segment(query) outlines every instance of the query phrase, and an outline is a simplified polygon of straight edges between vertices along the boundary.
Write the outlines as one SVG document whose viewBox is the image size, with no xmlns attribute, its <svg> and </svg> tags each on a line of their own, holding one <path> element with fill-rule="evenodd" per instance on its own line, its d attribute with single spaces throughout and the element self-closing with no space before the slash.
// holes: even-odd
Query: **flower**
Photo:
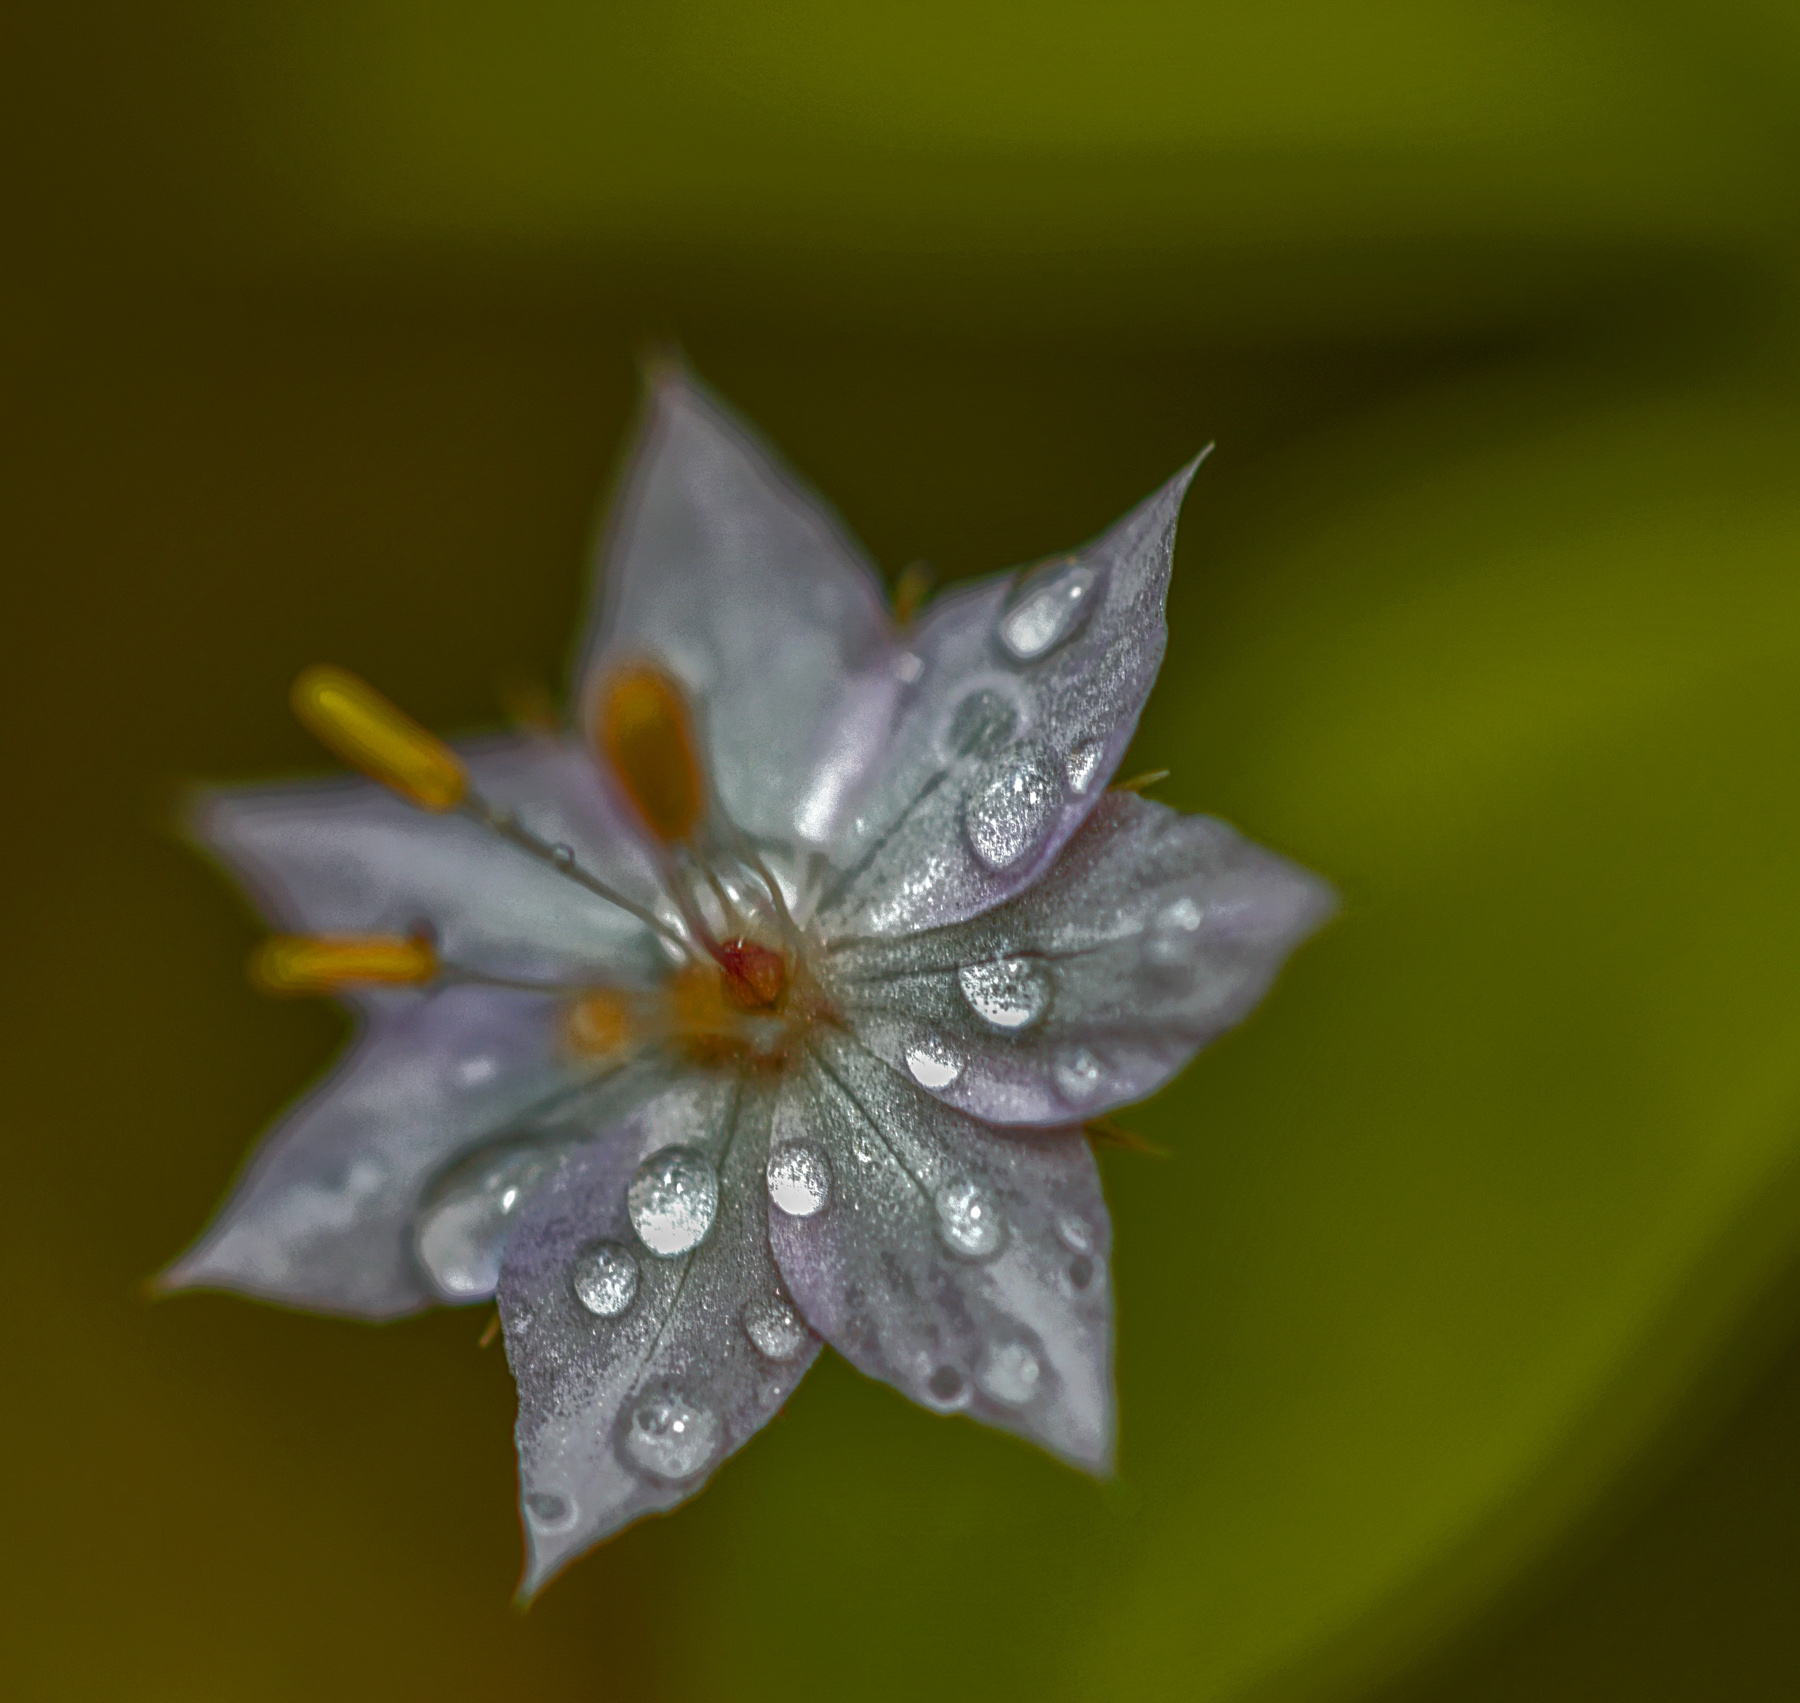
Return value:
<svg viewBox="0 0 1800 1703">
<path fill-rule="evenodd" d="M 869 566 L 829 512 L 692 379 L 672 371 L 656 378 L 580 663 L 573 730 L 446 746 L 341 670 L 309 669 L 295 687 L 298 713 L 370 779 L 202 794 L 192 827 L 285 929 L 256 960 L 267 987 L 341 994 L 363 1021 L 348 1058 L 270 1134 L 223 1211 L 164 1279 L 371 1319 L 496 1297 L 515 1379 L 528 1589 L 630 1519 L 679 1501 L 780 1408 L 824 1343 L 919 1402 L 1019 1432 L 1083 1468 L 1108 1470 L 1114 1435 L 1108 1216 L 1085 1126 L 1166 1082 L 1205 1041 L 1244 1015 L 1333 902 L 1322 883 L 1216 822 L 1108 788 L 1159 666 L 1176 515 L 1197 461 L 1084 550 L 953 592 L 897 624 Z"/>
</svg>

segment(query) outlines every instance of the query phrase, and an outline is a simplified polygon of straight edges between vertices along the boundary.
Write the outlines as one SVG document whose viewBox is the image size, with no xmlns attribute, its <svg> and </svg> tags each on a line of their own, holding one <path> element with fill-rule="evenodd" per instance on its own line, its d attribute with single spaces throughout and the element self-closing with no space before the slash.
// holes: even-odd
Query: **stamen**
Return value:
<svg viewBox="0 0 1800 1703">
<path fill-rule="evenodd" d="M 565 1036 L 572 1051 L 587 1057 L 604 1057 L 622 1052 L 634 1037 L 633 1013 L 624 995 L 612 990 L 593 990 L 568 1007 L 564 1025 Z"/>
<path fill-rule="evenodd" d="M 1142 793 L 1169 777 L 1171 771 L 1165 768 L 1143 772 L 1126 780 L 1115 783 L 1110 790 L 1118 792 Z"/>
<path fill-rule="evenodd" d="M 437 955 L 430 942 L 422 937 L 346 936 L 274 936 L 259 946 L 251 961 L 251 978 L 266 992 L 278 994 L 330 993 L 350 984 L 410 985 L 432 981 L 440 970 Z"/>
<path fill-rule="evenodd" d="M 704 790 L 686 701 L 679 684 L 663 671 L 645 663 L 622 668 L 607 684 L 595 718 L 594 737 L 634 805 L 654 834 L 667 845 L 687 840 L 700 820 L 704 804 Z"/>
<path fill-rule="evenodd" d="M 450 747 L 406 715 L 372 687 L 348 671 L 329 665 L 316 665 L 301 671 L 292 688 L 291 703 L 300 721 L 343 760 L 427 810 L 441 812 L 457 807 L 468 794 L 468 775 L 462 763 Z"/>
<path fill-rule="evenodd" d="M 892 597 L 893 618 L 897 626 L 905 627 L 912 622 L 930 595 L 935 583 L 935 573 L 929 564 L 921 560 L 912 562 L 901 571 L 895 582 Z"/>
</svg>

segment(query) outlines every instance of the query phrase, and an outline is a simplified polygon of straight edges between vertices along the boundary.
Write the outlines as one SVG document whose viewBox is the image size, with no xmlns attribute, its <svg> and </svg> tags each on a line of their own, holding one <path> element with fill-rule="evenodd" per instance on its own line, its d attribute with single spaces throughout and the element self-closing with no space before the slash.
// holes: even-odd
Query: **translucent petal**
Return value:
<svg viewBox="0 0 1800 1703">
<path fill-rule="evenodd" d="M 654 659 L 675 674 L 693 694 L 712 783 L 727 812 L 745 831 L 782 843 L 823 838 L 879 745 L 898 686 L 892 669 L 888 619 L 873 571 L 834 515 L 694 379 L 673 371 L 656 380 L 606 552 L 603 587 L 584 652 L 581 699 L 585 705 L 611 666 L 634 657 Z"/>
<path fill-rule="evenodd" d="M 366 1317 L 388 1317 L 414 1311 L 439 1299 L 478 1299 L 480 1286 L 446 1293 L 433 1284 L 418 1255 L 419 1212 L 434 1186 L 470 1150 L 526 1134 L 549 1145 L 568 1141 L 595 1116 L 617 1113 L 630 1085 L 618 1079 L 592 1088 L 570 1073 L 557 1050 L 554 1002 L 538 996 L 459 986 L 431 994 L 391 993 L 379 1001 L 352 1051 L 329 1078 L 286 1115 L 261 1145 L 231 1197 L 198 1242 L 160 1280 L 168 1288 L 227 1288 L 287 1304 Z M 465 1219 L 463 1240 L 485 1233 Z"/>
<path fill-rule="evenodd" d="M 827 1034 L 817 1041 L 815 1067 L 787 1084 L 776 1113 L 775 1150 L 810 1143 L 826 1155 L 832 1182 L 823 1207 L 801 1215 L 771 1212 L 771 1241 L 782 1275 L 809 1323 L 860 1369 L 938 1411 L 960 1411 L 1031 1438 L 1088 1470 L 1110 1470 L 1113 1441 L 1109 1221 L 1091 1152 L 1080 1134 L 1064 1129 L 998 1133 L 929 1097 L 847 1038 Z"/>
<path fill-rule="evenodd" d="M 718 1464 L 772 1416 L 796 1386 L 821 1345 L 789 1304 L 769 1251 L 766 1169 L 773 1094 L 767 1087 L 714 1077 L 683 1082 L 577 1153 L 534 1199 L 508 1248 L 499 1291 L 508 1354 L 519 1389 L 518 1443 L 522 1504 L 529 1554 L 523 1589 L 529 1594 L 582 1550 L 642 1514 L 671 1506 L 697 1490 Z M 636 1235 L 628 1193 L 639 1165 L 672 1146 L 703 1156 L 717 1172 L 717 1210 L 703 1239 L 692 1250 L 661 1258 Z M 633 1283 L 620 1281 L 625 1265 L 636 1267 Z"/>
<path fill-rule="evenodd" d="M 609 978 L 647 974 L 659 958 L 647 927 L 469 817 L 423 813 L 374 782 L 359 780 L 204 792 L 189 818 L 194 836 L 250 888 L 265 913 L 285 926 L 320 933 L 404 933 L 428 925 L 446 962 L 502 975 L 554 977 L 605 966 Z M 651 903 L 657 892 L 652 868 L 584 751 L 572 742 L 520 737 L 461 747 L 476 786 L 491 803 L 515 809 L 521 822 L 552 844 L 567 844 L 583 868 L 640 903 Z"/>
<path fill-rule="evenodd" d="M 1178 512 L 1197 461 L 1077 555 L 949 595 L 929 610 L 908 642 L 908 684 L 874 777 L 829 849 L 833 867 L 817 911 L 827 935 L 894 934 L 961 921 L 1004 901 L 1037 879 L 1092 809 L 1126 748 L 1160 664 L 1166 640 L 1163 611 Z"/>
<path fill-rule="evenodd" d="M 1044 879 L 1016 899 L 971 921 L 898 939 L 855 942 L 825 957 L 822 974 L 863 1044 L 941 1098 L 990 1122 L 1043 1124 L 1085 1119 L 1142 1097 L 1178 1071 L 1198 1048 L 1249 1013 L 1294 947 L 1327 918 L 1335 902 L 1326 884 L 1211 818 L 1187 816 L 1130 794 L 1108 793 Z"/>
</svg>

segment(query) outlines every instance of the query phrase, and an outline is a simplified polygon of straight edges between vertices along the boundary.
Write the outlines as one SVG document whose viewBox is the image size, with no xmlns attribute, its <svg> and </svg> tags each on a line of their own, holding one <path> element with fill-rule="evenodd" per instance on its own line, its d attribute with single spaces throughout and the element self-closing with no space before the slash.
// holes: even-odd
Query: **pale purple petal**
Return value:
<svg viewBox="0 0 1800 1703">
<path fill-rule="evenodd" d="M 951 594 L 926 612 L 900 660 L 908 684 L 877 772 L 833 843 L 818 915 L 826 936 L 896 934 L 960 921 L 997 905 L 1037 880 L 1101 796 L 1131 737 L 1165 647 L 1164 607 L 1178 512 L 1197 460 L 1093 544 L 1032 570 Z"/>
<path fill-rule="evenodd" d="M 936 1411 L 959 1411 L 1026 1436 L 1090 1471 L 1110 1470 L 1113 1442 L 1109 1221 L 1092 1155 L 1080 1133 L 1066 1129 L 997 1132 L 930 1098 L 847 1038 L 824 1036 L 816 1042 L 816 1067 L 786 1085 L 776 1116 L 771 1163 L 771 1241 L 782 1275 L 809 1323 L 852 1363 Z"/>
<path fill-rule="evenodd" d="M 313 933 L 406 933 L 427 926 L 445 962 L 491 974 L 550 978 L 603 970 L 609 979 L 646 977 L 661 960 L 646 925 L 466 815 L 422 812 L 373 781 L 358 779 L 200 793 L 190 818 L 193 835 L 244 881 L 273 921 Z M 656 898 L 654 871 L 584 751 L 570 741 L 516 737 L 461 747 L 476 786 L 491 803 L 513 808 L 525 825 L 553 844 L 567 844 L 584 869 L 644 905 Z"/>
<path fill-rule="evenodd" d="M 1184 815 L 1133 795 L 1114 793 L 1106 797 L 1044 878 L 1021 896 L 970 921 L 901 938 L 851 943 L 825 958 L 821 976 L 866 1047 L 949 1103 L 994 1123 L 1041 1124 L 1086 1119 L 1143 1097 L 1167 1081 L 1201 1046 L 1244 1017 L 1264 993 L 1289 953 L 1330 915 L 1336 901 L 1325 883 L 1211 818 Z"/>
<path fill-rule="evenodd" d="M 591 1135 L 596 1118 L 619 1115 L 618 1083 L 590 1087 L 559 1055 L 553 1002 L 541 996 L 458 986 L 431 993 L 395 992 L 374 1000 L 363 1032 L 333 1074 L 283 1118 L 258 1150 L 232 1196 L 199 1241 L 160 1280 L 168 1288 L 224 1288 L 291 1305 L 372 1318 L 402 1315 L 438 1301 L 481 1299 L 480 1268 L 497 1271 L 498 1247 L 480 1248 L 479 1238 L 503 1237 L 510 1206 L 464 1201 L 459 1219 L 440 1223 L 436 1248 L 452 1235 L 450 1284 L 436 1285 L 419 1255 L 421 1213 L 468 1152 L 502 1142 L 551 1152 Z M 528 1166 L 513 1168 L 513 1186 L 529 1178 Z"/>
<path fill-rule="evenodd" d="M 873 571 L 832 512 L 744 425 L 690 376 L 670 372 L 652 384 L 645 422 L 605 553 L 600 601 L 584 651 L 580 703 L 588 707 L 611 666 L 634 657 L 651 659 L 676 674 L 694 697 L 709 774 L 718 797 L 738 827 L 780 844 L 820 839 L 834 824 L 846 794 L 861 780 L 899 686 L 892 672 L 888 618 Z"/>
<path fill-rule="evenodd" d="M 508 1248 L 499 1293 L 507 1350 L 519 1391 L 517 1439 L 529 1556 L 523 1590 L 529 1595 L 578 1553 L 625 1523 L 684 1499 L 781 1407 L 821 1346 L 789 1300 L 770 1256 L 765 1183 L 773 1090 L 754 1081 L 697 1078 L 682 1082 L 575 1155 L 533 1200 Z M 639 1163 L 672 1146 L 713 1166 L 718 1194 L 711 1224 L 693 1249 L 659 1256 L 645 1241 L 667 1246 L 652 1220 L 633 1221 L 626 1197 Z"/>
</svg>

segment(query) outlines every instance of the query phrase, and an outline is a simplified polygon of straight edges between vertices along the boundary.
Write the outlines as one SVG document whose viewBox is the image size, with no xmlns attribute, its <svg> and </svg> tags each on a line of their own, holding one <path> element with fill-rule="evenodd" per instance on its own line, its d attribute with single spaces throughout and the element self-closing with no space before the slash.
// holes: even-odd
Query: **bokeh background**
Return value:
<svg viewBox="0 0 1800 1703">
<path fill-rule="evenodd" d="M 902 2 L 302 0 L 132 7 L 12 0 L 0 16 L 5 774 L 6 1480 L 0 1663 L 24 1698 L 1099 1698 L 1225 1700 L 1775 1699 L 1800 1686 L 1800 951 L 1800 10 L 1779 0 Z M 1096 1486 L 1006 1438 L 925 1415 L 826 1357 L 781 1418 L 688 1508 L 622 1535 L 517 1614 L 511 1386 L 480 1309 L 369 1329 L 208 1296 L 150 1305 L 140 1283 L 197 1232 L 257 1132 L 343 1040 L 330 1008 L 258 1001 L 242 977 L 254 922 L 164 828 L 179 783 L 319 769 L 284 700 L 301 664 L 342 661 L 446 732 L 492 725 L 520 681 L 561 689 L 595 520 L 633 405 L 637 351 L 672 341 L 787 451 L 891 571 L 921 557 L 952 579 L 1079 542 L 1216 439 L 1183 521 L 1168 663 L 1130 766 L 1170 768 L 1162 797 L 1222 815 L 1334 879 L 1346 905 L 1253 1021 L 1130 1121 L 1169 1157 L 1105 1156 L 1118 1241 L 1121 1475 Z"/>
</svg>

